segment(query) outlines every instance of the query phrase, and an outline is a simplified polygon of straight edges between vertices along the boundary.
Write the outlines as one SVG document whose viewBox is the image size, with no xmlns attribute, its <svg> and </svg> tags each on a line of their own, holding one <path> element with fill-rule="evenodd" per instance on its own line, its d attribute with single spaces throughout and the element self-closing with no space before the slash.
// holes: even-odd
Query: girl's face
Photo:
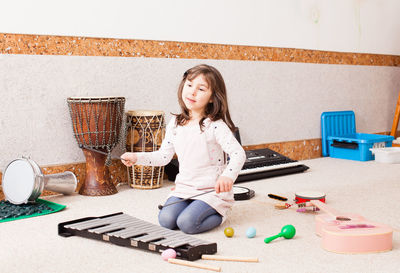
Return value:
<svg viewBox="0 0 400 273">
<path fill-rule="evenodd" d="M 186 79 L 182 92 L 182 99 L 185 105 L 189 110 L 193 117 L 193 114 L 202 115 L 204 112 L 206 106 L 211 100 L 212 91 L 209 86 L 203 75 L 199 74 L 198 76 L 191 80 Z"/>
</svg>

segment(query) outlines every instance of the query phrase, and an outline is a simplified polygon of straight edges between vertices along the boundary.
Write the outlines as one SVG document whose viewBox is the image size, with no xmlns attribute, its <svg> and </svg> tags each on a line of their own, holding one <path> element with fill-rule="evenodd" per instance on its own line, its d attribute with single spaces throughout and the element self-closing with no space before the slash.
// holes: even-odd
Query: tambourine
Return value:
<svg viewBox="0 0 400 273">
<path fill-rule="evenodd" d="M 295 203 L 300 204 L 298 203 L 303 203 L 307 202 L 311 200 L 318 200 L 324 203 L 325 203 L 326 194 L 321 192 L 313 191 L 302 191 L 304 192 L 299 192 L 295 193 Z"/>
<path fill-rule="evenodd" d="M 233 186 L 234 198 L 234 200 L 238 201 L 243 200 L 248 200 L 255 196 L 255 191 L 244 187 L 238 186 Z"/>
</svg>

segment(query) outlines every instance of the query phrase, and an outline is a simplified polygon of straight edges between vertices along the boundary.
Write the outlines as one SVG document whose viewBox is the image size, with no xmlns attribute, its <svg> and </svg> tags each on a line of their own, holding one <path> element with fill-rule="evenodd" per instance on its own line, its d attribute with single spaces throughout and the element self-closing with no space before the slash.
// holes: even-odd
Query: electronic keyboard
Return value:
<svg viewBox="0 0 400 273">
<path fill-rule="evenodd" d="M 262 149 L 248 150 L 246 151 L 246 160 L 242 169 L 239 173 L 236 183 L 244 182 L 254 180 L 277 176 L 289 174 L 303 172 L 310 168 L 309 167 L 298 161 L 289 158 L 285 156 L 267 148 Z"/>
<path fill-rule="evenodd" d="M 262 149 L 248 150 L 246 151 L 246 160 L 236 180 L 236 183 L 244 182 L 271 177 L 303 172 L 310 168 L 299 161 L 294 160 L 267 148 Z M 169 164 L 165 166 L 165 171 L 170 181 L 174 181 L 179 171 L 179 163 L 177 159 L 173 159 Z"/>
</svg>

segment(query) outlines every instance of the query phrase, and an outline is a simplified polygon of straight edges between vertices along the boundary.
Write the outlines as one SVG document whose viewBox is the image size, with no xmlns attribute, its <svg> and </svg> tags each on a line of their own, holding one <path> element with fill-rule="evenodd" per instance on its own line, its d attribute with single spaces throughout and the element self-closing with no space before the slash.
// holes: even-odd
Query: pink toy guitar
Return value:
<svg viewBox="0 0 400 273">
<path fill-rule="evenodd" d="M 322 237 L 322 248 L 329 251 L 339 253 L 371 253 L 388 251 L 392 249 L 392 240 L 393 230 L 390 226 L 366 220 L 364 217 L 354 214 L 343 214 L 329 207 L 324 203 L 318 200 L 311 200 L 310 203 L 325 213 L 315 216 L 316 226 L 316 234 Z"/>
</svg>

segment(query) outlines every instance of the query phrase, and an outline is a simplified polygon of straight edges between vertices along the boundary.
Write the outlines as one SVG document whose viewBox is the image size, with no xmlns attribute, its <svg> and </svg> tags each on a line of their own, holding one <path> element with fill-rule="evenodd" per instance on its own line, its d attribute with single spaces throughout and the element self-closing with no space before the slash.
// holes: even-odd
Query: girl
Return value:
<svg viewBox="0 0 400 273">
<path fill-rule="evenodd" d="M 159 150 L 154 152 L 132 153 L 124 153 L 121 157 L 125 166 L 140 165 L 162 166 L 168 164 L 176 152 L 179 163 L 179 173 L 176 177 L 175 188 L 171 193 L 164 206 L 159 213 L 159 222 L 161 226 L 171 229 L 179 228 L 183 232 L 190 234 L 200 233 L 217 227 L 225 220 L 226 214 L 234 202 L 232 186 L 246 159 L 245 152 L 233 135 L 234 125 L 230 117 L 227 100 L 225 83 L 219 71 L 210 65 L 198 65 L 186 71 L 178 89 L 178 99 L 181 110 L 181 114 L 173 114 L 174 116 L 167 126 L 165 137 Z M 216 191 L 181 202 L 168 206 L 167 205 L 212 189 Z M 229 155 L 229 164 L 225 163 L 224 151 Z"/>
</svg>

